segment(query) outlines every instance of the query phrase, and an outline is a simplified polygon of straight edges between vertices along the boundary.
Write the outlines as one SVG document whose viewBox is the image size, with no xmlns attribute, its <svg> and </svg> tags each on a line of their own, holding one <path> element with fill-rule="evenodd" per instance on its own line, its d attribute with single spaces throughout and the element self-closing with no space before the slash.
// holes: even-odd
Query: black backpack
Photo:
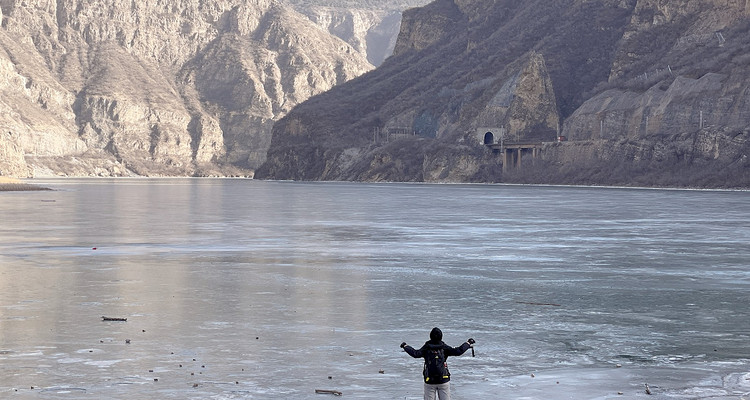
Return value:
<svg viewBox="0 0 750 400">
<path fill-rule="evenodd" d="M 434 384 L 440 384 L 449 381 L 450 375 L 443 349 L 428 349 L 425 358 L 425 363 L 423 372 L 425 383 Z"/>
</svg>

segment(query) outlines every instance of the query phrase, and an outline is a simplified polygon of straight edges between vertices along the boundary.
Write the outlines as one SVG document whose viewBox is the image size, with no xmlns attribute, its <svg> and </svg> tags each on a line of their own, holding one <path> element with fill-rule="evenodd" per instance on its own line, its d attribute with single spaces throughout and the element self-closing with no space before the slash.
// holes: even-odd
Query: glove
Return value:
<svg viewBox="0 0 750 400">
<path fill-rule="evenodd" d="M 406 342 L 402 342 L 400 346 L 401 348 L 405 348 L 403 347 L 407 346 Z"/>
<path fill-rule="evenodd" d="M 469 343 L 471 345 L 475 344 L 475 340 L 473 338 L 469 338 L 467 341 L 467 343 Z"/>
</svg>

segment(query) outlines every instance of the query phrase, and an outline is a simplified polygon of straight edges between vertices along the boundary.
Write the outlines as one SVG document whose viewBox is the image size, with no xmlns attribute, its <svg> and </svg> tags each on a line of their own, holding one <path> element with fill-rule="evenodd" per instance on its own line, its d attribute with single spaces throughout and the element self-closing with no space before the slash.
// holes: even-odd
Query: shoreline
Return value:
<svg viewBox="0 0 750 400">
<path fill-rule="evenodd" d="M 750 192 L 750 188 L 691 187 L 647 186 L 597 185 L 552 184 L 544 183 L 533 184 L 523 183 L 513 183 L 497 182 L 493 183 L 473 182 L 411 182 L 389 181 L 347 181 L 325 180 L 316 181 L 257 179 L 246 177 L 225 176 L 209 177 L 177 176 L 160 176 L 156 177 L 140 176 L 114 177 L 71 177 L 30 178 L 38 181 L 73 180 L 177 180 L 183 179 L 230 180 L 247 180 L 278 183 L 302 183 L 309 184 L 313 183 L 326 184 L 357 184 L 380 185 L 396 184 L 411 185 L 434 185 L 457 186 L 501 186 L 566 188 L 589 189 L 629 190 L 680 191 L 711 192 Z M 3 183 L 0 176 L 0 187 Z"/>
<path fill-rule="evenodd" d="M 14 178 L 0 176 L 0 192 L 21 191 L 43 191 L 52 190 L 52 189 L 45 187 L 33 184 L 26 183 Z"/>
</svg>

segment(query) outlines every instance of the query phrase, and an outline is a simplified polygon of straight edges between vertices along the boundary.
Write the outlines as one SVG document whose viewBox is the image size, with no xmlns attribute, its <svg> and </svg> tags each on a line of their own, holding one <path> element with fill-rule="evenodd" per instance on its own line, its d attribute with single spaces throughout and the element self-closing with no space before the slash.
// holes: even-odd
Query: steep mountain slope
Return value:
<svg viewBox="0 0 750 400">
<path fill-rule="evenodd" d="M 1 0 L 0 41 L 0 173 L 20 176 L 54 174 L 79 175 L 165 175 L 248 174 L 265 160 L 272 123 L 302 101 L 373 68 L 361 54 L 286 5 L 273 0 L 195 0 L 186 2 L 98 1 L 61 0 L 56 2 L 29 0 Z"/>
<path fill-rule="evenodd" d="M 378 67 L 392 52 L 395 45 L 400 25 L 402 10 L 427 4 L 431 0 L 376 0 L 364 1 L 342 0 L 287 0 L 296 10 L 305 15 L 325 30 L 347 42 L 356 50 L 366 55 L 369 62 Z"/>
<path fill-rule="evenodd" d="M 745 0 L 612 0 L 584 1 L 440 0 L 405 13 L 395 54 L 376 70 L 303 103 L 275 125 L 267 162 L 258 172 L 259 178 L 427 181 L 480 181 L 749 187 L 748 150 L 750 56 L 746 39 L 750 20 L 750 3 Z M 506 142 L 541 142 L 537 159 L 522 158 L 523 169 L 503 165 L 503 155 L 484 145 L 485 133 L 492 132 Z M 570 140 L 558 143 L 558 135 Z"/>
</svg>

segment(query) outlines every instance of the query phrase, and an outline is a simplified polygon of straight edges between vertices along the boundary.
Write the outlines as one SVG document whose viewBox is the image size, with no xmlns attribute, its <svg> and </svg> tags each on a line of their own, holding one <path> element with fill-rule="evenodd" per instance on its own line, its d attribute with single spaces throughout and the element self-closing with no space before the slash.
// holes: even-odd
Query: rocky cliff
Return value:
<svg viewBox="0 0 750 400">
<path fill-rule="evenodd" d="M 298 11 L 310 18 L 315 24 L 351 45 L 357 51 L 366 55 L 369 62 L 376 66 L 381 64 L 392 52 L 396 41 L 401 19 L 401 9 L 364 9 L 340 8 L 324 6 L 306 5 L 301 5 L 296 7 Z"/>
<path fill-rule="evenodd" d="M 437 0 L 427 6 L 405 12 L 394 55 L 375 71 L 303 103 L 276 124 L 267 161 L 257 173 L 263 178 L 425 181 L 463 181 L 723 187 L 750 187 L 747 156 L 750 149 L 750 49 L 746 39 L 750 25 L 750 2 L 745 0 L 574 0 L 517 2 L 510 0 Z M 536 143 L 537 151 L 521 151 L 521 168 L 506 163 L 497 145 Z"/>
<path fill-rule="evenodd" d="M 297 104 L 372 69 L 362 53 L 322 29 L 289 6 L 273 0 L 197 0 L 173 2 L 156 1 L 0 0 L 2 20 L 0 39 L 0 175 L 30 176 L 49 175 L 205 175 L 248 174 L 265 160 L 272 124 Z"/>
<path fill-rule="evenodd" d="M 376 66 L 380 65 L 385 59 L 392 54 L 400 28 L 402 11 L 427 4 L 431 0 L 285 0 L 296 10 L 305 15 L 322 28 L 350 44 L 355 49 L 366 55 L 369 62 Z"/>
</svg>

